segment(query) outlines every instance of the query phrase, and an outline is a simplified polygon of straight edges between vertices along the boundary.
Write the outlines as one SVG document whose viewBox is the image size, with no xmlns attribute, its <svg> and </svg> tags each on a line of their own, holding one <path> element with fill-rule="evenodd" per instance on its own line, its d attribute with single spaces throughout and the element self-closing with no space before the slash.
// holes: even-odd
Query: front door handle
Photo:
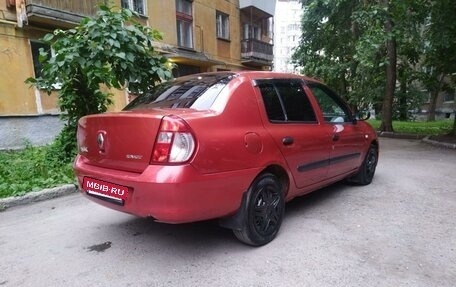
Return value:
<svg viewBox="0 0 456 287">
<path fill-rule="evenodd" d="M 284 137 L 282 140 L 283 145 L 286 145 L 284 146 L 290 145 L 294 143 L 294 139 L 291 137 Z"/>
<path fill-rule="evenodd" d="M 336 134 L 333 134 L 332 140 L 334 141 L 338 141 L 340 137 L 339 133 L 334 133 Z"/>
</svg>

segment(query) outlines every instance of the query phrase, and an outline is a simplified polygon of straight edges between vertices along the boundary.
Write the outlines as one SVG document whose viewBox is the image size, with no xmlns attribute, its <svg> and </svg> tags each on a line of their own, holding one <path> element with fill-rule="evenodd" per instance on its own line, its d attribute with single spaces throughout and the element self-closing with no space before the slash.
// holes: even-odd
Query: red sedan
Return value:
<svg viewBox="0 0 456 287">
<path fill-rule="evenodd" d="M 78 154 L 74 166 L 81 192 L 88 198 L 106 207 L 167 223 L 180 223 L 219 218 L 221 225 L 232 229 L 240 241 L 258 247 L 270 242 L 278 233 L 284 214 L 285 202 L 343 179 L 365 185 L 372 181 L 377 163 L 379 146 L 376 133 L 369 124 L 356 118 L 347 105 L 330 89 L 318 81 L 297 75 L 266 72 L 218 72 L 187 76 L 158 85 L 151 91 L 138 97 L 120 112 L 87 116 L 80 119 L 78 130 Z"/>
</svg>

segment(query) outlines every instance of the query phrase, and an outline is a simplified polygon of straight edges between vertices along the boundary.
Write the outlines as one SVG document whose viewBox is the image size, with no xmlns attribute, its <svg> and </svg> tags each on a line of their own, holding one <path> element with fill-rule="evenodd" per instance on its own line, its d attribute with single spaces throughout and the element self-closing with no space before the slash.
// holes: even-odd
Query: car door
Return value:
<svg viewBox="0 0 456 287">
<path fill-rule="evenodd" d="M 346 104 L 332 91 L 324 85 L 312 83 L 309 86 L 315 98 L 319 104 L 324 120 L 324 124 L 331 128 L 331 144 L 330 163 L 328 173 L 329 178 L 349 173 L 358 168 L 362 161 L 362 149 L 364 145 L 364 134 L 360 126 L 356 124 L 356 120 L 354 120 L 352 113 Z"/>
<path fill-rule="evenodd" d="M 302 81 L 298 79 L 278 79 L 274 80 L 257 80 L 256 83 L 260 91 L 265 109 L 265 117 L 264 125 L 273 139 L 277 147 L 281 152 L 294 178 L 296 187 L 301 188 L 317 183 L 323 180 L 327 177 L 329 158 L 330 141 L 329 134 L 330 126 L 322 127 L 317 121 L 315 112 L 305 92 Z"/>
</svg>

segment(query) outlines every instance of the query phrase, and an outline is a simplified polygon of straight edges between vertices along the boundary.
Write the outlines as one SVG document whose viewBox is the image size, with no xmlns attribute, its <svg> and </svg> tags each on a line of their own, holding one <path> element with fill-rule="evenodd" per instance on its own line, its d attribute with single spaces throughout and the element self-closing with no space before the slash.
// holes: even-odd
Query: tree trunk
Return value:
<svg viewBox="0 0 456 287">
<path fill-rule="evenodd" d="M 453 137 L 456 137 L 456 94 L 455 92 L 454 99 L 454 111 L 453 109 L 454 114 L 454 118 L 453 127 L 450 133 Z"/>
<path fill-rule="evenodd" d="M 434 90 L 431 91 L 431 96 L 430 101 L 428 118 L 428 122 L 435 121 L 435 117 L 436 107 L 438 96 L 443 86 L 444 75 L 442 74 L 441 74 L 437 77 L 439 77 L 437 85 Z"/>
<path fill-rule="evenodd" d="M 386 68 L 386 75 L 387 79 L 385 91 L 385 95 L 383 100 L 382 109 L 382 119 L 380 127 L 381 131 L 393 132 L 392 119 L 392 108 L 396 84 L 397 55 L 396 46 L 396 41 L 395 36 L 392 35 L 394 25 L 390 15 L 389 17 L 385 22 L 385 33 L 390 34 L 389 38 L 386 43 L 387 47 L 387 54 L 388 64 Z M 381 2 L 383 6 L 389 8 L 388 0 L 382 0 Z"/>
<path fill-rule="evenodd" d="M 439 90 L 437 89 L 433 91 L 432 90 L 430 100 L 428 117 L 427 121 L 430 122 L 435 121 L 435 116 L 437 97 L 438 99 Z"/>
</svg>

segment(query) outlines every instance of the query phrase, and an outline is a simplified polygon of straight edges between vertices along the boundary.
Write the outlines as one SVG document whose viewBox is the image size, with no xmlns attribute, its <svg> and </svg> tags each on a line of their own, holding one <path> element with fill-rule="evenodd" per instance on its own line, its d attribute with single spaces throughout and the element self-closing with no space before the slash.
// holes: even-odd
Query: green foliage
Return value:
<svg viewBox="0 0 456 287">
<path fill-rule="evenodd" d="M 389 86 L 387 79 L 388 68 L 392 65 L 397 74 L 397 82 L 395 94 L 396 99 L 386 102 L 390 109 L 387 116 L 393 116 L 401 111 L 401 118 L 423 101 L 423 94 L 415 91 L 427 87 L 430 92 L 433 87 L 437 94 L 448 86 L 454 86 L 456 66 L 456 23 L 453 19 L 456 8 L 456 2 L 449 0 L 436 1 L 426 0 L 371 1 L 327 0 L 301 0 L 304 11 L 302 19 L 302 33 L 301 42 L 293 56 L 293 60 L 297 66 L 303 67 L 303 73 L 320 78 L 333 87 L 354 106 L 362 107 L 372 104 L 378 113 L 383 104 L 388 87 L 394 87 L 395 80 L 391 77 Z M 387 43 L 395 43 L 396 56 L 387 53 Z M 397 61 L 392 61 L 387 55 L 391 55 Z M 387 29 L 388 22 L 392 25 Z M 391 69 L 388 76 L 392 75 Z"/>
<path fill-rule="evenodd" d="M 55 146 L 37 147 L 27 146 L 24 150 L 18 151 L 4 151 L 0 152 L 0 198 L 12 196 L 19 196 L 31 191 L 35 191 L 68 183 L 75 183 L 75 179 L 72 168 L 71 163 L 62 161 L 55 155 L 59 152 Z"/>
<path fill-rule="evenodd" d="M 75 137 L 78 119 L 86 115 L 106 112 L 112 101 L 110 93 L 102 90 L 106 88 L 120 89 L 127 88 L 133 93 L 140 93 L 146 91 L 162 80 L 171 78 L 171 66 L 165 57 L 158 54 L 153 47 L 153 41 L 162 40 L 161 34 L 156 30 L 141 25 L 134 19 L 135 13 L 127 9 L 116 9 L 102 4 L 94 19 L 86 18 L 77 26 L 73 29 L 63 30 L 58 29 L 42 38 L 43 42 L 51 46 L 53 52 L 40 49 L 40 61 L 43 66 L 41 76 L 35 79 L 30 77 L 27 82 L 50 93 L 58 86 L 60 87 L 58 98 L 62 118 L 66 124 L 58 140 L 65 158 L 72 158 L 76 149 L 76 141 Z"/>
<path fill-rule="evenodd" d="M 452 0 L 440 0 L 438 1 L 431 1 L 428 8 L 429 16 L 426 20 L 425 27 L 423 33 L 426 41 L 422 51 L 424 57 L 423 66 L 420 74 L 422 82 L 431 95 L 431 101 L 429 121 L 435 119 L 434 111 L 436 98 L 441 91 L 453 91 L 456 87 L 456 21 L 454 21 L 456 6 L 456 2 Z M 454 128 L 456 131 L 456 121 Z"/>
<path fill-rule="evenodd" d="M 443 121 L 427 122 L 420 122 L 416 121 L 412 122 L 408 121 L 393 121 L 394 131 L 398 133 L 412 134 L 421 135 L 444 135 L 448 133 L 451 129 L 452 121 L 448 120 Z M 382 121 L 376 120 L 367 120 L 374 128 L 378 130 Z"/>
</svg>

